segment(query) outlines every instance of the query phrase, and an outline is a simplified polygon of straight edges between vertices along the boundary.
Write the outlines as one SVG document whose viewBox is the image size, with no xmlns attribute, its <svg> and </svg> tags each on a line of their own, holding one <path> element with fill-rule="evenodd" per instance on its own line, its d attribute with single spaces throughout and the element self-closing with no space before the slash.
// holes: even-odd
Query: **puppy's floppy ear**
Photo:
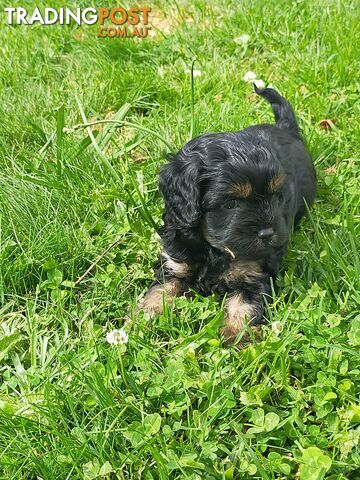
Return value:
<svg viewBox="0 0 360 480">
<path fill-rule="evenodd" d="M 191 228 L 195 227 L 198 223 L 201 217 L 200 194 L 199 176 L 201 159 L 199 155 L 185 155 L 180 153 L 176 155 L 169 154 L 168 158 L 170 162 L 161 169 L 159 176 L 159 188 L 164 198 L 165 204 L 164 220 L 166 224 L 178 229 Z"/>
</svg>

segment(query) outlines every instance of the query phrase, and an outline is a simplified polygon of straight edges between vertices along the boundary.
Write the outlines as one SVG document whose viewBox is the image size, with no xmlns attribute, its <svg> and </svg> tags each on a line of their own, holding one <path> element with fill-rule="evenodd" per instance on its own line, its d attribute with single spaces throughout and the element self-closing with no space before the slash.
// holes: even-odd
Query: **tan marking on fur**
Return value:
<svg viewBox="0 0 360 480">
<path fill-rule="evenodd" d="M 274 193 L 275 193 L 280 189 L 283 184 L 285 180 L 285 175 L 283 174 L 279 174 L 271 178 L 268 184 L 268 188 L 269 192 Z"/>
<path fill-rule="evenodd" d="M 175 276 L 179 278 L 184 278 L 189 275 L 189 274 L 191 270 L 189 265 L 185 262 L 181 262 L 174 259 L 170 257 L 167 253 L 168 252 L 163 252 L 162 255 L 165 260 L 164 265 L 171 273 Z"/>
<path fill-rule="evenodd" d="M 229 267 L 226 271 L 222 273 L 220 279 L 225 281 L 226 283 L 230 283 L 235 281 L 239 279 L 243 279 L 247 280 L 255 277 L 259 277 L 262 273 L 262 269 L 260 264 L 255 261 L 246 261 L 236 260 L 231 262 Z"/>
<path fill-rule="evenodd" d="M 249 197 L 252 191 L 252 187 L 250 183 L 251 182 L 245 181 L 247 182 L 242 182 L 234 184 L 231 189 L 229 193 L 234 193 L 238 195 L 243 198 L 245 198 Z"/>
<path fill-rule="evenodd" d="M 184 293 L 181 287 L 181 283 L 178 279 L 174 278 L 161 285 L 156 285 L 152 287 L 147 291 L 145 295 L 138 303 L 137 307 L 137 311 L 142 310 L 146 313 L 152 318 L 159 314 L 163 313 L 164 301 L 170 305 L 171 305 L 175 297 L 180 295 Z"/>
<path fill-rule="evenodd" d="M 243 295 L 239 293 L 232 296 L 226 301 L 225 305 L 225 309 L 224 326 L 222 329 L 222 334 L 226 343 L 229 343 L 235 340 L 236 337 L 239 333 L 255 314 L 253 306 L 249 303 L 245 301 Z M 249 337 L 246 335 L 247 339 Z"/>
</svg>

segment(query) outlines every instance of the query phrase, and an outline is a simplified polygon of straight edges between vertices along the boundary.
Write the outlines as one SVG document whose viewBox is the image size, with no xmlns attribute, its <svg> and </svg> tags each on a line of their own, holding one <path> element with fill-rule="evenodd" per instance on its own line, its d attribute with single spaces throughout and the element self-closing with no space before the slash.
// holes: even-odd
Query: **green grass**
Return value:
<svg viewBox="0 0 360 480">
<path fill-rule="evenodd" d="M 169 18 L 155 36 L 145 40 L 97 39 L 95 27 L 8 27 L 1 18 L 0 107 L 0 478 L 11 479 L 263 479 L 360 479 L 360 423 L 359 386 L 360 363 L 359 274 L 359 81 L 359 10 L 357 1 L 206 1 L 184 2 L 150 4 L 160 16 Z M 263 329 L 263 340 L 241 351 L 222 348 L 218 332 L 222 317 L 221 302 L 214 297 L 176 300 L 174 308 L 150 323 L 141 314 L 125 326 L 130 338 L 125 347 L 107 344 L 106 333 L 124 326 L 126 312 L 151 282 L 153 264 L 160 249 L 155 230 L 161 223 L 162 204 L 157 191 L 156 174 L 170 145 L 174 151 L 190 138 L 204 132 L 241 129 L 254 123 L 273 121 L 269 106 L 255 95 L 242 77 L 249 69 L 281 91 L 293 103 L 316 166 L 319 184 L 317 201 L 296 233 L 276 285 L 276 301 L 268 310 L 269 325 Z M 193 61 L 202 76 L 194 78 L 194 90 L 188 72 Z M 335 128 L 323 131 L 318 122 L 327 118 L 335 121 Z M 37 6 L 61 6 L 62 2 L 41 2 Z M 271 325 L 278 321 L 283 330 L 276 335 Z M 117 122 L 83 126 L 104 120 Z"/>
</svg>

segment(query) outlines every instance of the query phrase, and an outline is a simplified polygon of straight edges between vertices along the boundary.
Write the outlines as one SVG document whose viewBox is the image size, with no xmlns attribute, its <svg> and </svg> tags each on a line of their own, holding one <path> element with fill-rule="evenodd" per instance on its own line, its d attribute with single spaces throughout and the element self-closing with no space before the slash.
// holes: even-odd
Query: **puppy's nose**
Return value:
<svg viewBox="0 0 360 480">
<path fill-rule="evenodd" d="M 269 227 L 269 228 L 262 229 L 258 231 L 258 237 L 262 239 L 267 239 L 273 236 L 274 235 L 274 231 L 273 228 Z"/>
</svg>

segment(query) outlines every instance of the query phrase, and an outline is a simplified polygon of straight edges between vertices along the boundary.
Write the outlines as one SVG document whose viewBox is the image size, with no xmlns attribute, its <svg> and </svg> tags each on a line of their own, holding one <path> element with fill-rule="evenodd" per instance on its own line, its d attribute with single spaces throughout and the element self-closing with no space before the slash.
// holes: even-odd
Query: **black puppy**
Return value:
<svg viewBox="0 0 360 480">
<path fill-rule="evenodd" d="M 164 301 L 171 303 L 174 297 L 182 295 L 193 289 L 204 295 L 217 292 L 221 295 L 226 294 L 224 326 L 222 332 L 226 342 L 233 341 L 248 320 L 252 326 L 262 322 L 264 309 L 264 296 L 270 296 L 270 278 L 276 275 L 287 249 L 288 238 L 294 226 L 306 212 L 306 204 L 311 206 L 316 192 L 316 174 L 309 154 L 301 137 L 295 115 L 290 103 L 271 88 L 259 89 L 255 87 L 255 92 L 270 102 L 276 119 L 276 126 L 268 124 L 253 126 L 241 131 L 205 134 L 188 142 L 177 154 L 169 156 L 169 162 L 162 169 L 159 176 L 159 187 L 165 201 L 164 226 L 161 235 L 164 248 L 156 270 L 156 280 L 139 303 L 139 308 L 153 316 L 162 312 Z"/>
</svg>

